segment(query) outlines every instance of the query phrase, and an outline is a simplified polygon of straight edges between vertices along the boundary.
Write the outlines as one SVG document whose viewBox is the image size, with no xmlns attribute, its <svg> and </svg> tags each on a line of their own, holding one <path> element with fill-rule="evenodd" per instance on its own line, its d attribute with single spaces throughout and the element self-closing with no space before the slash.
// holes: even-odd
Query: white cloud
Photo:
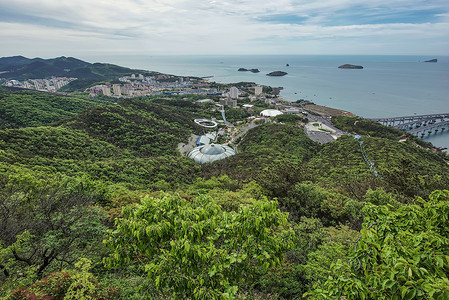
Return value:
<svg viewBox="0 0 449 300">
<path fill-rule="evenodd" d="M 448 39 L 449 5 L 447 1 L 435 0 L 430 3 L 424 0 L 405 1 L 377 0 L 370 1 L 360 0 L 281 0 L 277 1 L 243 0 L 204 1 L 192 0 L 79 0 L 75 1 L 61 0 L 19 0 L 6 4 L 4 0 L 0 0 L 0 9 L 5 8 L 3 14 L 22 15 L 16 21 L 9 19 L 1 24 L 0 38 L 1 42 L 0 55 L 10 55 L 9 51 L 55 51 L 118 51 L 162 54 L 167 53 L 184 53 L 197 54 L 230 53 L 306 53 L 307 49 L 317 49 L 322 52 L 333 49 L 329 46 L 325 49 L 319 48 L 323 45 L 335 45 L 335 49 L 350 42 L 354 49 L 364 49 L 370 38 L 380 45 L 390 45 L 382 51 L 387 54 L 392 44 L 398 49 L 409 50 L 413 42 L 423 51 L 422 39 L 429 40 L 428 52 L 447 53 L 447 44 L 441 43 L 442 39 Z M 441 19 L 440 23 L 421 23 L 359 24 L 343 26 L 336 26 L 331 23 L 332 17 L 342 11 L 349 15 L 351 8 L 368 14 L 377 14 L 387 11 L 434 9 L 442 12 L 436 15 Z M 264 17 L 283 14 L 294 15 L 309 18 L 301 24 L 279 24 L 261 21 Z M 382 48 L 374 47 L 381 53 Z"/>
</svg>

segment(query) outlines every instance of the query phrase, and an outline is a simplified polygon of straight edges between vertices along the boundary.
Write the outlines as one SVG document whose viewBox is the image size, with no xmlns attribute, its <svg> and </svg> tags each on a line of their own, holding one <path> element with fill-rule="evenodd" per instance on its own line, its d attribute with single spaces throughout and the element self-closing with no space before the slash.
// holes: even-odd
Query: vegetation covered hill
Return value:
<svg viewBox="0 0 449 300">
<path fill-rule="evenodd" d="M 67 76 L 71 70 L 82 68 L 91 65 L 88 63 L 72 57 L 60 57 L 52 59 L 43 59 L 37 58 L 33 59 L 29 59 L 22 57 L 12 57 L 10 58 L 2 58 L 0 61 L 0 69 L 7 72 L 2 74 L 2 77 L 13 79 L 19 79 L 23 80 L 28 79 L 44 78 L 52 76 Z"/>
<path fill-rule="evenodd" d="M 176 155 L 176 148 L 177 144 L 188 139 L 191 133 L 198 132 L 200 128 L 196 126 L 193 121 L 197 116 L 181 109 L 176 109 L 172 106 L 154 103 L 146 103 L 141 101 L 129 100 L 125 100 L 119 105 L 104 107 L 97 107 L 87 110 L 80 114 L 75 118 L 67 121 L 65 125 L 73 128 L 85 130 L 90 135 L 113 144 L 119 147 L 133 151 L 136 155 L 141 156 L 167 155 L 169 154 Z"/>
<path fill-rule="evenodd" d="M 106 63 L 90 63 L 71 57 L 60 57 L 49 59 L 45 59 L 39 58 L 29 59 L 22 56 L 16 56 L 12 57 L 6 57 L 0 58 L 0 71 L 2 71 L 1 78 L 22 80 L 33 79 L 48 78 L 53 76 L 79 78 L 60 89 L 66 92 L 83 91 L 97 82 L 116 79 L 121 76 L 130 75 L 134 73 L 149 75 L 160 74 L 156 72 L 150 72 L 142 70 L 137 70 Z"/>
<path fill-rule="evenodd" d="M 15 66 L 26 65 L 36 61 L 40 61 L 44 60 L 40 58 L 36 58 L 30 59 L 23 56 L 13 56 L 11 57 L 1 57 L 0 60 L 0 70 L 6 70 L 11 66 Z"/>
<path fill-rule="evenodd" d="M 0 129 L 48 125 L 75 116 L 82 111 L 90 107 L 107 104 L 109 102 L 101 100 L 97 101 L 87 99 L 72 97 L 62 97 L 58 95 L 53 95 L 46 93 L 28 90 L 22 90 L 0 87 Z"/>
<path fill-rule="evenodd" d="M 299 165 L 308 160 L 319 152 L 321 146 L 308 138 L 302 129 L 295 126 L 275 124 L 266 124 L 257 127 L 249 131 L 243 138 L 238 147 L 238 154 L 231 159 L 219 161 L 202 166 L 204 175 L 207 177 L 224 175 L 225 174 L 232 178 L 247 182 L 254 178 L 264 169 L 268 168 L 273 165 L 281 164 L 287 162 L 293 165 Z"/>
<path fill-rule="evenodd" d="M 441 191 L 449 186 L 447 158 L 417 145 L 414 139 L 399 143 L 401 133 L 380 126 L 347 119 L 335 121 L 342 128 L 362 134 L 363 148 L 381 176 L 374 176 L 362 155 L 359 143 L 350 135 L 323 146 L 311 141 L 294 121 L 288 124 L 262 124 L 248 131 L 238 143 L 238 154 L 221 161 L 199 166 L 177 151 L 177 144 L 202 131 L 192 120 L 201 117 L 212 117 L 214 113 L 194 103 L 195 98 L 145 98 L 122 101 L 115 105 L 78 98 L 3 89 L 1 93 L 0 170 L 0 296 L 9 299 L 78 299 L 90 297 L 100 299 L 301 299 L 305 293 L 315 299 L 412 298 L 423 299 L 448 297 L 449 245 L 449 192 Z"/>
</svg>

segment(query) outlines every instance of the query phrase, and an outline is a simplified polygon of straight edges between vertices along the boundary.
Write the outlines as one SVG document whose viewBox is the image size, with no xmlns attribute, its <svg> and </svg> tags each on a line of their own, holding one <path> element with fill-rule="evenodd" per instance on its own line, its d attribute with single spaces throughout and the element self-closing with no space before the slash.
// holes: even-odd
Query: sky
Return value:
<svg viewBox="0 0 449 300">
<path fill-rule="evenodd" d="M 0 56 L 23 55 L 29 57 L 77 56 L 127 54 L 173 55 L 184 54 L 190 55 L 257 54 L 336 54 L 449 55 L 449 0 L 229 0 L 0 0 Z"/>
</svg>

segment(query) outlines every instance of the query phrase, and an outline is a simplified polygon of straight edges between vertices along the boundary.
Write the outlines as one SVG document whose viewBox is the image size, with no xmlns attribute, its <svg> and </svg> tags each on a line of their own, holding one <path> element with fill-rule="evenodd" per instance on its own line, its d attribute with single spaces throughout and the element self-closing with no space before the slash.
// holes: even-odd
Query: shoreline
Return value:
<svg viewBox="0 0 449 300">
<path fill-rule="evenodd" d="M 305 103 L 307 104 L 303 104 L 303 108 L 312 112 L 320 115 L 331 116 L 331 117 L 336 116 L 357 117 L 359 117 L 357 115 L 348 111 L 343 110 L 335 108 L 319 105 L 312 103 Z"/>
</svg>

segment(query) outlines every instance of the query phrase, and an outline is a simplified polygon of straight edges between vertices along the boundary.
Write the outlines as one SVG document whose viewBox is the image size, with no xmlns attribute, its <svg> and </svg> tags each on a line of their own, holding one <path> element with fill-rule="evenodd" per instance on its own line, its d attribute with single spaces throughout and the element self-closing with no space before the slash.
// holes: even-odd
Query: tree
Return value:
<svg viewBox="0 0 449 300">
<path fill-rule="evenodd" d="M 53 265 L 57 268 L 61 269 L 65 266 L 73 264 L 81 253 L 88 254 L 96 251 L 91 250 L 99 245 L 102 237 L 106 230 L 102 223 L 106 216 L 98 209 L 91 206 L 95 200 L 95 194 L 80 182 L 68 181 L 62 183 L 46 179 L 40 180 L 24 174 L 20 174 L 13 178 L 0 177 L 0 272 L 0 279 L 24 275 L 18 274 L 32 268 L 38 277 L 41 277 L 46 269 Z"/>
<path fill-rule="evenodd" d="M 328 278 L 323 289 L 318 289 L 306 294 L 314 299 L 335 299 L 345 295 L 347 299 L 449 299 L 449 191 L 436 190 L 429 197 L 429 201 L 418 198 L 415 204 L 399 206 L 396 210 L 393 206 L 367 204 L 365 210 L 367 214 L 360 237 L 355 244 L 353 252 L 348 261 L 339 260 L 331 267 L 331 274 Z"/>
<path fill-rule="evenodd" d="M 283 252 L 291 246 L 292 233 L 287 224 L 287 216 L 278 210 L 276 202 L 267 200 L 255 201 L 254 205 L 241 207 L 239 211 L 225 212 L 207 196 L 199 196 L 189 200 L 166 194 L 158 198 L 144 197 L 139 205 L 124 209 L 124 218 L 116 220 L 117 230 L 111 231 L 107 243 L 114 253 L 105 261 L 109 267 L 132 263 L 138 265 L 147 275 L 146 287 L 154 286 L 157 290 L 172 293 L 175 297 L 198 299 L 233 298 L 241 284 L 250 278 L 255 272 L 258 265 L 267 268 L 281 263 Z"/>
</svg>

